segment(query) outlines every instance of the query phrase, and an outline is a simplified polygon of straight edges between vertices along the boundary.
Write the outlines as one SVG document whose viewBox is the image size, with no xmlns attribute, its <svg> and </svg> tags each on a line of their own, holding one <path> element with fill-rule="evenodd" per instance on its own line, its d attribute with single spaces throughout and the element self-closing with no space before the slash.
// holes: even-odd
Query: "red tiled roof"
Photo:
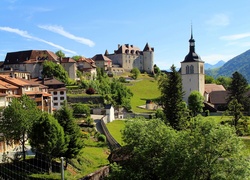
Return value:
<svg viewBox="0 0 250 180">
<path fill-rule="evenodd" d="M 92 59 L 95 61 L 107 61 L 112 62 L 112 60 L 106 56 L 102 54 L 99 54 L 95 55 Z"/>
<path fill-rule="evenodd" d="M 210 93 L 214 91 L 226 91 L 224 87 L 222 86 L 224 85 L 210 84 L 205 84 L 205 92 L 209 94 Z"/>
<path fill-rule="evenodd" d="M 209 102 L 213 104 L 226 104 L 227 102 L 227 98 L 229 94 L 229 92 L 227 91 L 214 91 L 210 93 L 209 96 Z"/>
<path fill-rule="evenodd" d="M 75 63 L 77 62 L 73 59 L 69 57 L 65 57 L 61 59 L 61 63 Z"/>
</svg>

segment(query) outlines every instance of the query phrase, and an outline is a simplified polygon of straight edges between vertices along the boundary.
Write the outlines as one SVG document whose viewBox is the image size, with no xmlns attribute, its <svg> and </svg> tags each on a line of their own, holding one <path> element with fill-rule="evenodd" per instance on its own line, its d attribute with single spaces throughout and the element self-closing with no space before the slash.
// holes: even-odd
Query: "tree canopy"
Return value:
<svg viewBox="0 0 250 180">
<path fill-rule="evenodd" d="M 172 65 L 171 69 L 172 73 L 171 71 L 167 76 L 165 75 L 162 76 L 159 81 L 159 88 L 161 92 L 161 95 L 160 100 L 162 104 L 163 110 L 166 117 L 166 124 L 170 124 L 174 129 L 182 129 L 182 127 L 185 123 L 186 104 L 183 100 L 183 97 L 184 93 L 182 90 L 182 82 L 180 74 L 176 71 L 176 69 L 174 65 Z"/>
<path fill-rule="evenodd" d="M 38 152 L 44 153 L 51 156 L 56 157 L 60 157 L 67 149 L 67 145 L 65 142 L 65 136 L 63 128 L 53 116 L 47 113 L 43 113 L 39 120 L 33 125 L 32 130 L 30 136 L 30 143 L 32 147 L 33 148 Z"/>
<path fill-rule="evenodd" d="M 6 107 L 3 112 L 3 117 L 1 121 L 0 122 L 0 130 L 4 135 L 5 139 L 10 141 L 15 140 L 21 141 L 20 142 L 22 146 L 23 155 L 23 159 L 25 159 L 25 143 L 31 132 L 31 129 L 33 125 L 38 119 L 40 115 L 40 111 L 37 107 L 35 102 L 26 95 L 24 95 L 20 97 L 22 98 L 13 98 L 12 101 L 9 106 Z"/>
<path fill-rule="evenodd" d="M 70 83 L 69 82 L 69 79 L 68 72 L 63 68 L 61 64 L 57 64 L 51 61 L 47 61 L 47 59 L 43 64 L 43 73 L 42 71 L 43 77 L 54 77 L 60 81 L 66 84 Z"/>
<path fill-rule="evenodd" d="M 60 50 L 54 53 L 60 58 L 64 58 L 65 56 L 65 54 Z"/>
<path fill-rule="evenodd" d="M 203 112 L 204 102 L 204 98 L 200 93 L 199 91 L 192 91 L 189 96 L 188 99 L 188 107 L 191 112 L 192 117 L 193 116 L 195 116 L 199 113 Z"/>
<path fill-rule="evenodd" d="M 61 155 L 66 158 L 66 162 L 70 159 L 77 156 L 83 147 L 84 144 L 83 144 L 81 131 L 74 118 L 73 117 L 73 112 L 67 104 L 65 101 L 63 105 L 59 110 L 58 109 L 55 113 L 55 117 L 63 128 L 65 136 L 65 142 L 67 145 L 67 150 Z M 66 163 L 66 164 L 67 167 L 67 163 Z"/>
<path fill-rule="evenodd" d="M 212 120 L 203 121 L 196 117 L 190 124 L 190 128 L 186 130 L 177 131 L 170 127 L 165 125 L 161 120 L 157 119 L 146 120 L 137 118 L 132 121 L 127 121 L 124 129 L 122 132 L 122 138 L 126 145 L 127 146 L 121 148 L 126 148 L 124 156 L 129 158 L 119 166 L 114 165 L 111 172 L 110 179 L 164 179 L 244 179 L 250 176 L 249 167 L 250 163 L 246 156 L 244 158 L 242 151 L 244 148 L 244 144 L 236 135 L 234 129 L 229 126 L 219 124 Z"/>
<path fill-rule="evenodd" d="M 247 81 L 244 77 L 243 75 L 238 72 L 236 72 L 232 74 L 232 81 L 229 86 L 228 89 L 230 93 L 228 100 L 229 103 L 232 99 L 237 99 L 238 102 L 243 105 L 246 100 L 246 93 L 248 89 L 248 85 Z"/>
<path fill-rule="evenodd" d="M 140 70 L 137 68 L 133 68 L 131 71 L 132 77 L 133 79 L 137 79 L 140 74 Z"/>
</svg>

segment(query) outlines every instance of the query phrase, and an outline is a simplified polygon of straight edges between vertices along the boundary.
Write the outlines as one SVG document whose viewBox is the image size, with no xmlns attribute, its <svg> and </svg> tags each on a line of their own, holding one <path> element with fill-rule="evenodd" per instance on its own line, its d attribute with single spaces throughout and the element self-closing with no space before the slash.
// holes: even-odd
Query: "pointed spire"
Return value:
<svg viewBox="0 0 250 180">
<path fill-rule="evenodd" d="M 192 22 L 191 23 L 191 39 L 193 39 L 193 33 Z"/>
</svg>

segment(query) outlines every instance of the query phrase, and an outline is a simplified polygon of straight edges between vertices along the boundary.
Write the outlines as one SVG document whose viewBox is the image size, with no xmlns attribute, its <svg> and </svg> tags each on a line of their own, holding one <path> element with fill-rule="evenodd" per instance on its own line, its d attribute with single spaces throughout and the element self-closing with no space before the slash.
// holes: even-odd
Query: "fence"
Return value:
<svg viewBox="0 0 250 180">
<path fill-rule="evenodd" d="M 11 180 L 34 179 L 32 180 L 39 179 L 49 179 L 53 176 L 54 177 L 55 175 L 57 179 L 63 179 L 63 174 L 64 166 L 62 162 L 58 157 L 56 161 L 55 158 L 47 155 L 43 153 L 38 153 L 37 151 L 36 156 L 28 156 L 27 155 L 26 160 L 20 160 L 21 156 L 8 157 L 7 154 L 3 154 L 2 164 L 1 162 L 0 165 L 0 180 Z M 50 175 L 51 172 L 53 172 L 53 175 Z M 20 151 L 16 153 L 19 155 Z"/>
</svg>

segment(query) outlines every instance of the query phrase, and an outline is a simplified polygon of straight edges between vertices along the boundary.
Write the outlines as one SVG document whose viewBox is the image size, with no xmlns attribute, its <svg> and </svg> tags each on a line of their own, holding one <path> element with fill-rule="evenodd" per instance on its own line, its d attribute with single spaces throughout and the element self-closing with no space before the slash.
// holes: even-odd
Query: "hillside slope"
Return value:
<svg viewBox="0 0 250 180">
<path fill-rule="evenodd" d="M 247 51 L 233 58 L 227 62 L 220 68 L 216 77 L 222 76 L 226 76 L 231 77 L 234 72 L 237 71 L 243 75 L 247 80 L 250 84 L 250 50 Z"/>
</svg>

